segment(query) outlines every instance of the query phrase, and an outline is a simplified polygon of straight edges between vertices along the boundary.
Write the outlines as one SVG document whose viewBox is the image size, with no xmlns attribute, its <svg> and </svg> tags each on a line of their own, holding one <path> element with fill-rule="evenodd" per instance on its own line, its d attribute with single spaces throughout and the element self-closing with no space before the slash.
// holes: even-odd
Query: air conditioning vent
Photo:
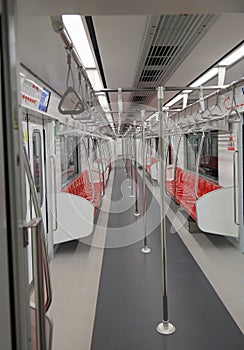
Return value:
<svg viewBox="0 0 244 350">
<path fill-rule="evenodd" d="M 155 78 L 160 72 L 160 70 L 143 70 L 142 74 L 140 78 L 140 81 L 147 82 L 153 81 Z"/>
<path fill-rule="evenodd" d="M 144 96 L 134 96 L 133 101 L 134 102 L 142 102 L 148 97 Z"/>
<path fill-rule="evenodd" d="M 147 58 L 146 61 L 146 66 L 161 66 L 167 63 L 174 55 L 177 49 L 177 47 L 171 46 L 154 46 L 152 47 L 151 47 Z"/>
<path fill-rule="evenodd" d="M 144 89 L 151 88 L 155 88 L 159 86 L 164 86 L 172 75 L 189 54 L 199 41 L 207 32 L 217 19 L 218 15 L 197 14 L 172 15 L 152 16 L 148 28 L 145 38 L 144 45 L 142 49 L 136 76 L 133 86 Z M 133 101 L 140 102 L 149 105 L 151 101 L 155 96 L 155 91 L 147 91 L 143 97 L 134 95 Z M 152 27 L 154 34 L 152 36 Z"/>
</svg>

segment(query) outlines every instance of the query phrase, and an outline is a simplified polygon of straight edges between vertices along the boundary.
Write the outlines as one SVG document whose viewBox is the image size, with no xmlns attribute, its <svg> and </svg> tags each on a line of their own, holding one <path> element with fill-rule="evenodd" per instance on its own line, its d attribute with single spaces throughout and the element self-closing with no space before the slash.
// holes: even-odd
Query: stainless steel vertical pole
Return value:
<svg viewBox="0 0 244 350">
<path fill-rule="evenodd" d="M 136 132 L 136 121 L 134 121 L 134 130 L 133 134 L 134 154 L 134 184 L 135 202 L 135 209 L 134 216 L 140 216 L 140 214 L 138 206 L 138 181 L 137 164 L 137 149 Z"/>
<path fill-rule="evenodd" d="M 163 119 L 164 115 L 163 108 L 163 87 L 158 87 L 158 105 L 159 113 L 160 133 L 159 137 L 160 147 L 160 182 L 161 214 L 161 247 L 162 269 L 162 288 L 163 310 L 163 317 L 162 322 L 159 323 L 156 329 L 159 333 L 164 334 L 173 334 L 176 329 L 174 325 L 169 322 L 168 313 L 168 307 L 167 284 L 167 258 L 166 235 L 166 227 L 165 204 L 165 192 L 164 185 L 165 181 L 164 170 L 165 172 L 164 163 L 164 150 L 163 127 Z"/>
<path fill-rule="evenodd" d="M 147 254 L 151 252 L 151 250 L 148 246 L 147 233 L 147 210 L 146 195 L 145 166 L 145 132 L 144 127 L 145 125 L 144 121 L 145 117 L 145 111 L 143 110 L 141 111 L 142 129 L 142 151 L 143 149 L 142 156 L 143 178 L 142 185 L 143 213 L 143 219 L 144 239 L 144 245 L 142 249 L 141 248 L 141 253 Z"/>
<path fill-rule="evenodd" d="M 131 193 L 130 197 L 134 198 L 134 184 L 133 179 L 134 181 L 133 176 L 134 178 L 133 173 L 133 160 L 132 162 L 133 156 L 133 138 L 132 140 L 133 135 L 131 134 L 129 138 L 130 142 L 130 183 Z"/>
<path fill-rule="evenodd" d="M 46 349 L 46 337 L 45 320 L 44 297 L 44 291 L 43 268 L 42 245 L 41 239 L 42 241 L 41 223 L 42 225 L 41 218 L 37 218 L 32 221 L 31 226 L 32 238 L 33 264 L 33 275 L 35 290 L 35 302 L 36 324 L 36 331 L 37 341 L 36 345 L 38 350 Z"/>
</svg>

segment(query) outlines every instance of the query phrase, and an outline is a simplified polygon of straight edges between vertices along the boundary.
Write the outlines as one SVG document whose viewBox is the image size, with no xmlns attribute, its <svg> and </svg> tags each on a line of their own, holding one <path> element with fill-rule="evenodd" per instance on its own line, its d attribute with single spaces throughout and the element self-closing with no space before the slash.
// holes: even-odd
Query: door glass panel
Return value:
<svg viewBox="0 0 244 350">
<path fill-rule="evenodd" d="M 203 146 L 201 154 L 200 164 L 199 169 L 199 173 L 204 176 L 209 178 L 215 181 L 218 181 L 218 131 L 213 131 L 205 133 Z M 192 171 L 196 171 L 196 163 L 202 136 L 202 132 L 186 135 L 187 147 L 187 169 Z"/>
<path fill-rule="evenodd" d="M 34 130 L 33 133 L 33 169 L 35 186 L 36 186 L 37 195 L 40 206 L 42 206 L 43 202 L 43 184 L 42 163 L 42 156 L 41 139 L 41 135 L 39 130 Z"/>
</svg>

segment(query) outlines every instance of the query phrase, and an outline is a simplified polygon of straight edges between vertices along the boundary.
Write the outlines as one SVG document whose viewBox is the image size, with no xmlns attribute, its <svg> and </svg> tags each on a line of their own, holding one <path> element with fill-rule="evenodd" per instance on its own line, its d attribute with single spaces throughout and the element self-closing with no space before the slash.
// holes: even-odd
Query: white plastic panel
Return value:
<svg viewBox="0 0 244 350">
<path fill-rule="evenodd" d="M 152 164 L 151 167 L 151 178 L 155 180 L 158 180 L 159 176 L 159 166 L 160 168 L 159 162 Z"/>
<path fill-rule="evenodd" d="M 58 228 L 54 235 L 54 244 L 77 239 L 88 236 L 92 233 L 94 224 L 94 208 L 92 204 L 84 198 L 67 193 L 61 192 L 57 194 L 57 216 Z"/>
<path fill-rule="evenodd" d="M 234 196 L 233 187 L 228 187 L 213 191 L 199 198 L 196 203 L 197 218 L 197 222 L 199 227 L 202 231 L 224 236 L 235 237 L 239 237 L 239 226 L 234 223 Z M 238 214 L 238 207 L 237 212 Z"/>
</svg>

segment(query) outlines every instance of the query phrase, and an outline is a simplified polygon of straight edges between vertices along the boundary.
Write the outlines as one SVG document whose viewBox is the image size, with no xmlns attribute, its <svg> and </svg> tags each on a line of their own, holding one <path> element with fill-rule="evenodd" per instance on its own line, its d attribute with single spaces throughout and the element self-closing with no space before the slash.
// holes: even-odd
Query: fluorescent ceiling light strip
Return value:
<svg viewBox="0 0 244 350">
<path fill-rule="evenodd" d="M 87 73 L 90 81 L 94 90 L 99 90 L 103 89 L 103 85 L 98 71 L 95 69 L 93 70 L 88 70 Z"/>
<path fill-rule="evenodd" d="M 169 107 L 170 107 L 178 102 L 183 98 L 183 94 L 180 94 L 176 96 L 164 106 Z"/>
<path fill-rule="evenodd" d="M 96 68 L 96 66 L 95 62 L 88 38 L 80 15 L 63 15 L 62 18 L 67 31 L 71 38 L 72 42 L 75 47 L 84 67 L 89 68 Z"/>
<path fill-rule="evenodd" d="M 218 74 L 218 68 L 213 68 L 211 69 L 204 74 L 194 82 L 189 86 L 195 87 L 197 87 L 201 86 L 208 81 Z"/>
<path fill-rule="evenodd" d="M 227 66 L 231 65 L 236 62 L 243 57 L 244 57 L 244 44 L 242 44 L 242 45 L 231 53 L 226 57 L 219 62 L 218 63 L 219 66 Z"/>
</svg>

